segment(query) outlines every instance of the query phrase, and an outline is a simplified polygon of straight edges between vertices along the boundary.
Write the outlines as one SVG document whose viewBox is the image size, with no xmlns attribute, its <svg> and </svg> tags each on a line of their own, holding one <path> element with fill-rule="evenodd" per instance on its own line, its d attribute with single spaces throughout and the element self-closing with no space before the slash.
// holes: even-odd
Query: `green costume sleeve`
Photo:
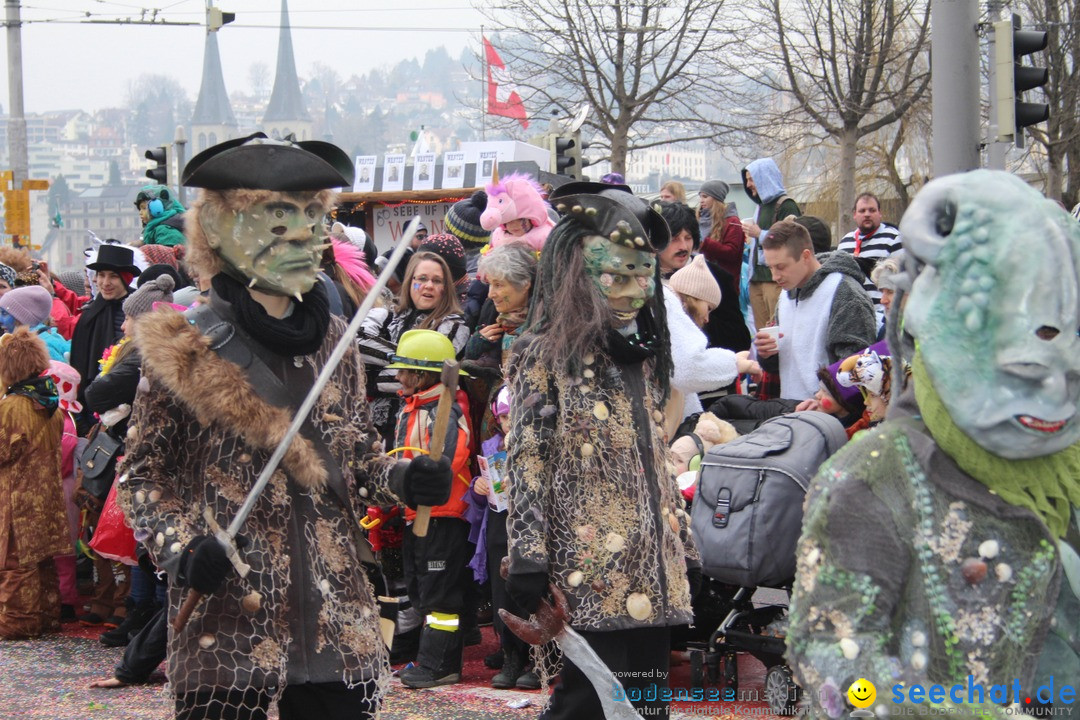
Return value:
<svg viewBox="0 0 1080 720">
<path fill-rule="evenodd" d="M 790 630 L 787 639 L 787 657 L 816 717 L 835 718 L 848 715 L 847 689 L 861 677 L 876 685 L 876 706 L 883 706 L 895 714 L 902 705 L 912 708 L 911 715 L 924 714 L 932 707 L 949 708 L 950 716 L 1006 717 L 1002 708 L 989 703 L 952 702 L 947 691 L 955 682 L 938 679 L 938 635 L 933 627 L 914 631 L 904 622 L 908 583 L 922 583 L 919 549 L 913 544 L 909 517 L 911 499 L 904 496 L 904 461 L 894 444 L 893 433 L 864 437 L 861 442 L 848 445 L 822 467 L 808 492 L 802 537 L 798 549 L 798 569 L 792 597 Z M 942 685 L 941 702 L 912 703 L 906 694 L 893 690 L 899 686 L 910 687 L 916 683 L 927 689 Z"/>
</svg>

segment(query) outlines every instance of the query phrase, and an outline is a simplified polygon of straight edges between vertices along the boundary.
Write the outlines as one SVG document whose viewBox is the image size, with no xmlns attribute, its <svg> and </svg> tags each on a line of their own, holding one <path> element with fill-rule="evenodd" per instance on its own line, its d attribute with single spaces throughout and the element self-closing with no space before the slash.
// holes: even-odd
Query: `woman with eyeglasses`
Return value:
<svg viewBox="0 0 1080 720">
<path fill-rule="evenodd" d="M 398 392 L 401 388 L 395 376 L 397 371 L 384 369 L 391 362 L 399 339 L 407 331 L 413 329 L 432 329 L 450 338 L 458 357 L 462 352 L 470 336 L 453 284 L 450 268 L 441 256 L 433 252 L 420 251 L 413 254 L 406 269 L 394 308 L 373 308 L 365 320 L 358 338 L 361 353 L 368 372 L 367 392 L 370 398 L 373 421 L 383 438 L 390 442 L 393 436 L 393 426 L 400 404 Z"/>
</svg>

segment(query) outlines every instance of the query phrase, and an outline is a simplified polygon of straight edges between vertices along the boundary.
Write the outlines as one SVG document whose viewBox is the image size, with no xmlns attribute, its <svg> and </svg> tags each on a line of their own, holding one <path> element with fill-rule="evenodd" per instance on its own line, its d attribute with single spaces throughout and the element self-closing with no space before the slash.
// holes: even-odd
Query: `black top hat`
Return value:
<svg viewBox="0 0 1080 720">
<path fill-rule="evenodd" d="M 348 156 L 337 146 L 321 141 L 294 142 L 291 136 L 284 140 L 269 139 L 264 133 L 258 132 L 252 135 L 227 141 L 211 147 L 198 154 L 188 162 L 182 176 L 182 185 L 217 190 L 240 189 L 258 189 L 276 191 L 308 191 L 339 187 L 352 187 L 355 169 Z"/>
<path fill-rule="evenodd" d="M 124 272 L 139 275 L 141 271 L 134 263 L 134 252 L 132 248 L 120 245 L 104 244 L 99 246 L 96 261 L 87 265 L 88 269 L 97 271 L 104 270 L 120 273 Z"/>
<path fill-rule="evenodd" d="M 628 186 L 581 181 L 567 183 L 554 190 L 548 200 L 563 216 L 570 215 L 597 234 L 633 249 L 658 252 L 663 250 L 670 241 L 670 231 L 666 222 L 658 210 L 634 195 Z"/>
</svg>

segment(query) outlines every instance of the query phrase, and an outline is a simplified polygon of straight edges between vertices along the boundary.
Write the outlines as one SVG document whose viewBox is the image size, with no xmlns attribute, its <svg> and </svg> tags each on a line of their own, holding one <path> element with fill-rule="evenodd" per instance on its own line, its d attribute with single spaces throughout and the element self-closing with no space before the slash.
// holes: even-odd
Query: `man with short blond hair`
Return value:
<svg viewBox="0 0 1080 720">
<path fill-rule="evenodd" d="M 815 256 L 808 230 L 792 220 L 775 223 L 762 243 L 763 258 L 781 291 L 775 316 L 781 333 L 779 339 L 760 329 L 754 341 L 763 370 L 780 373 L 781 397 L 801 400 L 812 397 L 818 386 L 817 369 L 858 352 L 876 339 L 876 326 L 872 303 L 861 285 L 863 274 L 854 260 L 848 253 L 834 252 Z"/>
</svg>

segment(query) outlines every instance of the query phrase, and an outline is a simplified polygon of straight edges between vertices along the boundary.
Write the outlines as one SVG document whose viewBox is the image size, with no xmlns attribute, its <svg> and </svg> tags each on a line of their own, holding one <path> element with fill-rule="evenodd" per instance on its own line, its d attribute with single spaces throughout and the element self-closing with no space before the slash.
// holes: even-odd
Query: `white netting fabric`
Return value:
<svg viewBox="0 0 1080 720">
<path fill-rule="evenodd" d="M 372 429 L 364 396 L 364 376 L 357 352 L 349 351 L 311 412 L 303 431 L 330 472 L 327 485 L 305 485 L 285 466 L 275 472 L 241 532 L 249 544 L 240 553 L 252 571 L 244 578 L 232 572 L 220 590 L 202 600 L 183 631 L 170 634 L 168 665 L 171 692 L 180 697 L 194 693 L 211 694 L 224 713 L 255 714 L 290 683 L 344 682 L 347 687 L 369 686 L 371 697 L 381 698 L 390 680 L 386 649 L 378 629 L 378 608 L 360 558 L 359 543 L 364 542 L 356 521 L 368 500 L 393 501 L 386 488 L 391 461 L 380 454 L 382 447 Z M 278 421 L 243 382 L 225 398 L 214 394 L 214 378 L 202 375 L 187 382 L 155 369 L 163 361 L 160 352 L 144 361 L 144 379 L 133 413 L 123 482 L 117 495 L 140 539 L 146 543 L 156 562 L 175 578 L 182 551 L 193 537 L 212 532 L 203 516 L 207 507 L 220 527 L 228 527 L 273 450 L 247 441 L 259 436 L 257 424 Z M 335 319 L 321 350 L 284 370 L 286 388 L 301 398 L 325 362 L 345 326 Z M 201 363 L 199 372 L 229 372 L 197 336 L 186 339 Z M 214 409 L 226 402 L 247 403 L 250 426 L 233 419 L 235 408 Z M 173 586 L 169 596 L 171 621 L 187 591 Z"/>
</svg>

